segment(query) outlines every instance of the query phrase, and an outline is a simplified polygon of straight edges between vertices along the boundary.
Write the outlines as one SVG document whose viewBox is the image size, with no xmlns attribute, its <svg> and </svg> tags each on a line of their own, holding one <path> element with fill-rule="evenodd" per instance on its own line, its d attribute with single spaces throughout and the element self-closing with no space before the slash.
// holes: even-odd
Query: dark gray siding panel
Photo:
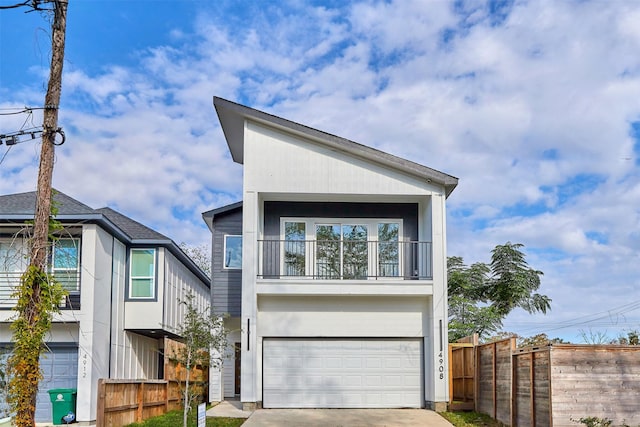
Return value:
<svg viewBox="0 0 640 427">
<path fill-rule="evenodd" d="M 240 208 L 215 217 L 213 222 L 212 245 L 212 299 L 214 311 L 219 314 L 226 313 L 234 317 L 241 316 L 241 294 L 242 275 L 241 270 L 224 269 L 224 262 L 224 235 L 242 235 L 242 209 Z"/>
<path fill-rule="evenodd" d="M 408 241 L 418 241 L 418 205 L 414 203 L 344 203 L 330 202 L 326 203 L 308 202 L 265 202 L 265 240 L 280 240 L 280 217 L 340 218 L 399 218 L 403 220 L 403 237 Z"/>
</svg>

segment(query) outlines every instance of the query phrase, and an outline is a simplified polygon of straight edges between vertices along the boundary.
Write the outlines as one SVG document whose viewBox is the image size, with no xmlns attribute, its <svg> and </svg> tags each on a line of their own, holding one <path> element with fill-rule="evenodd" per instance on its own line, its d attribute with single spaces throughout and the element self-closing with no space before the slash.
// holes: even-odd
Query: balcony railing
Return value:
<svg viewBox="0 0 640 427">
<path fill-rule="evenodd" d="M 80 272 L 73 272 L 57 272 L 54 276 L 68 293 L 64 301 L 61 302 L 59 306 L 61 310 L 80 310 Z M 12 309 L 15 305 L 17 300 L 14 295 L 21 278 L 22 272 L 12 272 L 0 271 L 0 310 Z"/>
<path fill-rule="evenodd" d="M 414 241 L 408 242 L 384 241 L 355 241 L 333 240 L 329 241 L 307 240 L 259 240 L 259 264 L 258 277 L 266 279 L 301 278 L 324 280 L 366 280 L 389 279 L 424 280 L 432 280 L 432 243 Z"/>
</svg>

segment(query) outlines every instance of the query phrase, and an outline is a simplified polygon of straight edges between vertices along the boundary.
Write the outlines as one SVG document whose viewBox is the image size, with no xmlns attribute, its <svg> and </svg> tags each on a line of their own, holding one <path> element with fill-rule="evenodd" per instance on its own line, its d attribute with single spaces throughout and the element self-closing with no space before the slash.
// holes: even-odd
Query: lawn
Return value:
<svg viewBox="0 0 640 427">
<path fill-rule="evenodd" d="M 134 423 L 127 426 L 128 427 L 178 427 L 182 426 L 182 411 L 173 411 L 161 416 L 152 418 L 151 418 L 140 423 Z M 244 423 L 245 419 L 234 418 L 208 417 L 206 421 L 206 427 L 239 427 Z M 197 427 L 197 421 L 195 415 L 188 418 L 188 427 Z"/>
<path fill-rule="evenodd" d="M 485 414 L 481 414 L 476 412 L 445 412 L 440 414 L 455 426 L 458 427 L 499 427 L 503 425 L 500 422 L 492 418 Z"/>
</svg>

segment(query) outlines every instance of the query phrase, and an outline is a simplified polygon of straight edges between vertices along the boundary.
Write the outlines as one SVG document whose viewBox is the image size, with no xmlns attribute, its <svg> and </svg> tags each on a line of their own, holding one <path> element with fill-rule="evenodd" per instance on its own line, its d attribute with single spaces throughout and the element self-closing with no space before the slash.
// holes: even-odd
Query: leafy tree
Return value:
<svg viewBox="0 0 640 427">
<path fill-rule="evenodd" d="M 530 347 L 543 346 L 551 344 L 571 344 L 568 342 L 561 338 L 549 338 L 546 333 L 541 333 L 536 335 L 528 337 L 518 337 L 517 344 L 518 342 L 518 347 Z"/>
<path fill-rule="evenodd" d="M 227 331 L 224 325 L 224 317 L 213 314 L 208 306 L 205 310 L 199 310 L 195 301 L 195 297 L 192 293 L 188 293 L 184 301 L 179 302 L 185 306 L 185 318 L 175 332 L 182 337 L 184 345 L 169 355 L 170 360 L 183 366 L 186 371 L 186 380 L 183 392 L 183 427 L 187 427 L 187 415 L 196 396 L 190 392 L 190 381 L 192 369 L 197 366 L 207 366 L 219 368 L 222 363 L 222 356 L 227 346 Z"/>
<path fill-rule="evenodd" d="M 627 345 L 636 346 L 640 345 L 640 331 L 636 329 L 627 332 L 627 336 L 621 335 L 616 339 L 612 341 L 612 345 L 613 344 Z"/>
<path fill-rule="evenodd" d="M 528 347 L 532 347 L 545 346 L 551 344 L 570 344 L 570 342 L 558 337 L 550 339 L 546 333 L 541 333 L 531 336 L 520 336 L 514 333 L 501 331 L 486 340 L 488 342 L 496 341 L 508 338 L 515 337 L 516 339 L 517 346 L 521 348 Z"/>
<path fill-rule="evenodd" d="M 550 308 L 550 298 L 535 292 L 539 289 L 542 272 L 529 267 L 521 250 L 522 244 L 508 242 L 503 245 L 496 246 L 492 251 L 491 263 L 487 264 L 478 262 L 467 267 L 461 257 L 449 257 L 448 264 L 449 339 L 453 341 L 476 332 L 482 337 L 497 332 L 502 325 L 503 320 L 514 308 L 521 308 L 530 313 L 545 312 Z"/>
</svg>

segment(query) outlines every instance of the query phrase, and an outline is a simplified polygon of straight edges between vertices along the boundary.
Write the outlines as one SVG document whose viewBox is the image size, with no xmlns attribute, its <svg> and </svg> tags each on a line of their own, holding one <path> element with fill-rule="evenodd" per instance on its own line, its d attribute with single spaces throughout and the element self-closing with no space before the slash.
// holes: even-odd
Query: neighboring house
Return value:
<svg viewBox="0 0 640 427">
<path fill-rule="evenodd" d="M 68 291 L 68 297 L 60 304 L 61 314 L 55 316 L 41 361 L 44 378 L 41 382 L 36 407 L 36 422 L 51 422 L 51 405 L 47 390 L 54 388 L 77 388 L 77 420 L 81 422 L 96 421 L 97 385 L 99 378 L 136 379 L 161 379 L 163 375 L 163 349 L 164 337 L 176 338 L 175 329 L 182 321 L 184 310 L 179 300 L 192 291 L 199 308 L 209 307 L 210 280 L 171 239 L 109 208 L 93 209 L 57 191 L 53 197 L 59 212 L 55 218 L 63 225 L 49 253 L 50 271 Z M 27 237 L 30 231 L 29 221 L 34 218 L 35 192 L 0 196 L 0 346 L 11 347 L 10 321 L 15 317 L 13 290 L 28 262 Z"/>
<path fill-rule="evenodd" d="M 457 185 L 457 178 L 398 157 L 224 99 L 214 98 L 214 104 L 234 162 L 244 164 L 243 201 L 202 214 L 213 235 L 212 270 L 212 302 L 217 311 L 231 313 L 227 326 L 231 329 L 229 355 L 221 371 L 211 371 L 210 401 L 239 396 L 245 408 L 344 408 L 407 407 L 444 409 L 448 400 L 446 248 L 445 200 Z"/>
</svg>

